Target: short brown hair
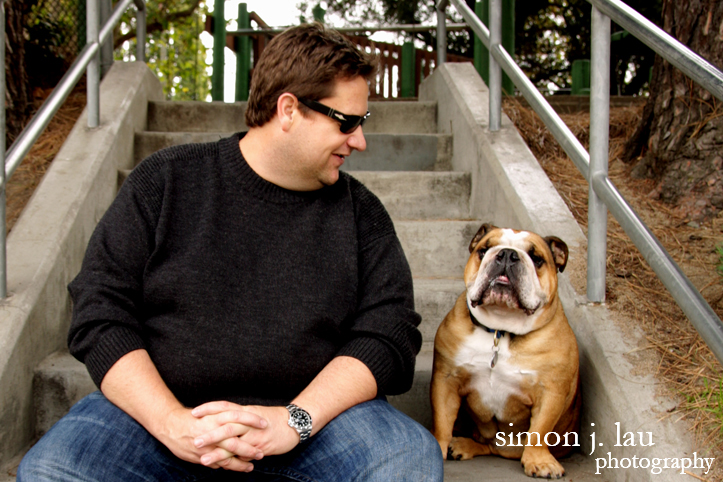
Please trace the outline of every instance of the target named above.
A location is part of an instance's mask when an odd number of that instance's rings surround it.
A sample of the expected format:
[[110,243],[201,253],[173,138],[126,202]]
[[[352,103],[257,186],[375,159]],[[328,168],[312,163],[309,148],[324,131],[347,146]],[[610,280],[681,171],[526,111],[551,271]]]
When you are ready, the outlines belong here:
[[[313,23],[290,28],[273,38],[265,48],[254,68],[245,118],[248,127],[259,127],[270,121],[276,111],[277,100],[285,92],[313,100],[318,100],[331,96],[335,80],[340,79],[349,79],[359,76],[367,80],[377,71],[377,56],[360,51],[352,42],[335,30],[326,28],[321,23]],[[305,106],[300,105],[301,112],[306,112]]]

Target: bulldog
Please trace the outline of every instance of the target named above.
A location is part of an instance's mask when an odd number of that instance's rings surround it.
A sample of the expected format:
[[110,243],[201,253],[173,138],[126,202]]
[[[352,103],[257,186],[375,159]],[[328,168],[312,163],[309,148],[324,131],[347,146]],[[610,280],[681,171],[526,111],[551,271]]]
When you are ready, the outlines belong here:
[[568,246],[556,236],[543,238],[531,232],[498,228],[484,223],[469,244],[470,256],[464,271],[466,288],[439,327],[435,337],[431,400],[434,424],[433,431],[445,458],[460,460],[491,454],[520,460],[526,475],[534,477],[559,478],[566,472],[556,458],[566,455],[578,444],[580,403],[578,347],[557,293],[557,273],[564,270],[568,257]]

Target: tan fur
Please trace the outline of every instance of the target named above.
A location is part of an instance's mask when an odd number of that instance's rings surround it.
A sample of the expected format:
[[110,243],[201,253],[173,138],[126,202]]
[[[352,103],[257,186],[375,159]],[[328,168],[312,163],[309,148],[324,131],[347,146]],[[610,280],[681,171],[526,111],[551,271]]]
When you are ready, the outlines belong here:
[[[565,316],[557,291],[557,269],[563,269],[567,260],[567,248],[558,238],[543,239],[537,235],[529,234],[530,249],[544,258],[544,264],[535,270],[540,283],[549,300],[536,313],[537,318],[530,332],[512,337],[509,342],[509,365],[535,373],[529,376],[522,375],[516,391],[508,396],[504,408],[496,413],[483,403],[483,396],[472,383],[473,375],[467,368],[456,366],[455,359],[465,341],[477,330],[470,319],[466,292],[461,294],[452,310],[446,316],[437,331],[435,342],[431,396],[434,424],[433,432],[445,458],[448,454],[457,459],[468,459],[475,456],[492,454],[520,460],[528,476],[560,478],[565,470],[555,458],[566,455],[572,448],[559,445],[550,449],[541,441],[542,446],[533,445],[521,447],[497,446],[496,432],[503,432],[505,440],[509,443],[509,432],[513,433],[516,442],[518,432],[538,432],[542,437],[549,432],[557,432],[561,438],[568,432],[579,432],[580,403],[577,342]],[[465,284],[470,287],[478,273],[481,262],[478,250],[498,245],[503,231],[485,224],[470,245],[471,254],[465,269]],[[452,437],[455,429],[470,432],[472,437]],[[523,436],[522,443],[528,444]]]

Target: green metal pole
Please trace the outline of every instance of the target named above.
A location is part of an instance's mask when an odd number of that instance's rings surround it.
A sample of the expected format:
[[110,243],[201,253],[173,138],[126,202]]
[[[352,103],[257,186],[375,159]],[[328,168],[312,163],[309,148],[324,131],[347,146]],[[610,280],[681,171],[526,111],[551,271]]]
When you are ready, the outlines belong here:
[[[477,35],[474,35],[473,54],[475,68],[487,86],[489,83],[489,52]],[[489,4],[488,0],[477,1],[475,5],[475,13],[485,26],[489,26]]]
[[[246,36],[235,37],[236,45],[236,75],[235,98],[236,102],[243,101],[247,101],[249,96],[250,53],[250,38]],[[246,29],[250,28],[250,20],[246,3],[240,3],[238,6],[238,29]]]
[[314,15],[314,20],[323,24],[325,23],[324,17],[325,17],[326,10],[322,8],[320,4],[318,2],[317,5],[312,9],[313,17]]
[[[514,58],[515,48],[515,0],[502,0],[502,44],[506,51]],[[503,72],[502,79],[502,92],[506,95],[514,95],[514,84],[507,74]]]
[[402,47],[401,72],[401,97],[404,98],[414,97],[415,93],[414,85],[416,77],[415,68],[415,49],[412,42],[405,42]]
[[223,101],[224,95],[224,54],[226,35],[224,10],[225,0],[214,0],[214,39],[213,62],[212,85],[212,101]]
[[[515,0],[502,0],[502,45],[514,58],[515,44]],[[488,50],[475,34],[473,48],[473,60],[475,68],[482,78],[486,85],[489,83],[489,55]],[[489,26],[489,0],[480,0],[475,5],[475,13],[485,26]],[[514,93],[514,84],[510,78],[503,72],[502,77],[502,88],[504,94],[511,95]]]
[[572,77],[571,94],[574,95],[590,96],[590,60],[584,59],[574,60],[572,64]]

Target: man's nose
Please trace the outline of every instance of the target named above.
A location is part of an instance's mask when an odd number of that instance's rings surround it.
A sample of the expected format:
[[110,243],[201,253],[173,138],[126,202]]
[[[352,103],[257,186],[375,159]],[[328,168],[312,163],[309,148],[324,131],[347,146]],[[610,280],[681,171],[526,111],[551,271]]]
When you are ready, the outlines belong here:
[[350,136],[347,141],[347,143],[350,147],[359,151],[364,151],[366,148],[366,141],[363,132],[362,126],[359,126]]

